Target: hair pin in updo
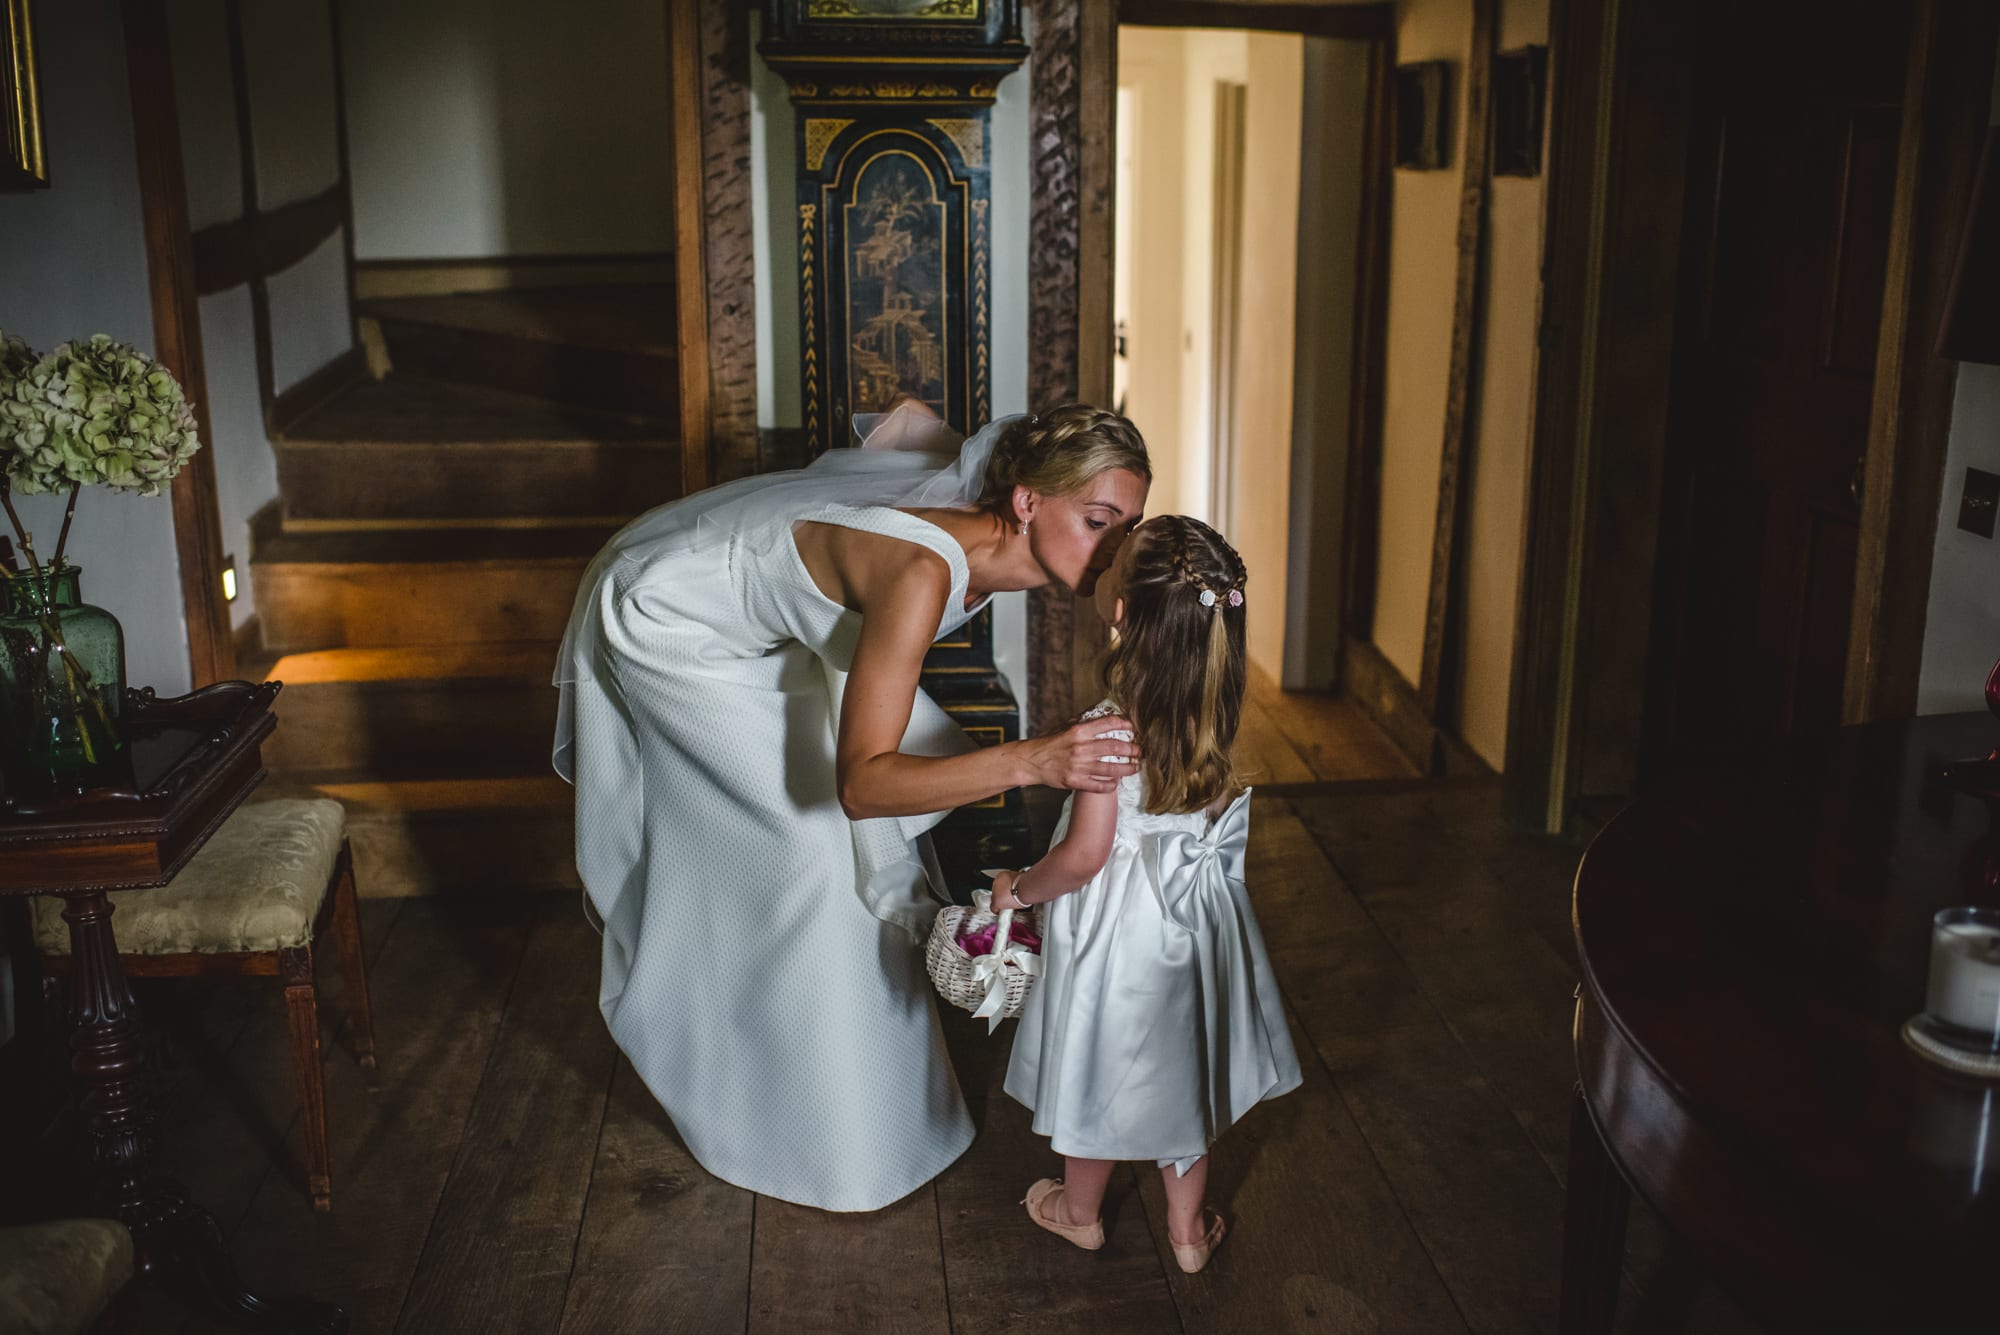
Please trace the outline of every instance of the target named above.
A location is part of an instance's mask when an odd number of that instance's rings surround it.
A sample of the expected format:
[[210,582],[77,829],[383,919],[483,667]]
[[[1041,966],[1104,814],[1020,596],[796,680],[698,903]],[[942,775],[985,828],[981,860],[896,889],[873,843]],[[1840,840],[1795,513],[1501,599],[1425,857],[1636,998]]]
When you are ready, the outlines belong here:
[[[1227,591],[1226,598],[1227,605],[1232,608],[1241,607],[1244,602],[1244,594],[1240,588],[1232,588]],[[1214,590],[1205,587],[1200,590],[1199,599],[1202,606],[1209,608],[1215,607],[1218,597]]]

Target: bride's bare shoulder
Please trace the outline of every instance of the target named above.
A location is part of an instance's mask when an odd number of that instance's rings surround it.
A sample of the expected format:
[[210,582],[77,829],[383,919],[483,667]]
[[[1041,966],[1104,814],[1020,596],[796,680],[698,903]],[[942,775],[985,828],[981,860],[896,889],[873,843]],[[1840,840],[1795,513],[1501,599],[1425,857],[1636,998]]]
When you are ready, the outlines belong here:
[[814,582],[828,598],[860,613],[890,605],[924,610],[934,621],[950,592],[953,572],[943,556],[925,546],[895,536],[842,525],[808,521],[799,525],[794,538],[801,560]]

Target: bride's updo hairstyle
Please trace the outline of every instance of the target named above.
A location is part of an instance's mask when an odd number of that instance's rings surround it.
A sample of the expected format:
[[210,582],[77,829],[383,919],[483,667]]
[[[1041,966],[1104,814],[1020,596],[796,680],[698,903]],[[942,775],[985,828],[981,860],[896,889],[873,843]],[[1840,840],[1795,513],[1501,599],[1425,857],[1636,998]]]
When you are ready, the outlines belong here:
[[1152,475],[1146,447],[1138,430],[1125,416],[1079,403],[1058,407],[1021,421],[996,443],[986,469],[979,505],[1011,522],[1013,490],[1019,485],[1046,495],[1067,495],[1078,491],[1102,472],[1119,468],[1131,470],[1150,482]]
[[1107,696],[1133,723],[1139,747],[1147,810],[1156,814],[1197,812],[1242,789],[1229,757],[1239,726],[1247,680],[1243,560],[1213,528],[1187,516],[1168,514],[1144,521],[1127,540],[1118,558],[1124,563],[1123,616],[1103,668]]

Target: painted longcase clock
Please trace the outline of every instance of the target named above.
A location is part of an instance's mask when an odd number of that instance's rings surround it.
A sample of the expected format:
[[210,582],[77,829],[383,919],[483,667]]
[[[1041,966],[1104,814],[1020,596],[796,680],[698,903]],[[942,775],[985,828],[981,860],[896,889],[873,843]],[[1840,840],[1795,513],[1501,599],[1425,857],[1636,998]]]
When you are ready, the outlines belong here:
[[1016,0],[768,0],[762,55],[787,81],[796,110],[797,230],[800,249],[801,380],[806,431],[813,454],[847,441],[853,415],[881,410],[900,394],[921,399],[959,430],[969,432],[990,418],[991,349],[989,113],[1001,80],[1026,58]]
[[[787,81],[795,108],[796,222],[800,253],[801,387],[806,431],[813,455],[850,443],[853,415],[881,410],[901,394],[920,399],[968,435],[991,418],[990,111],[1001,81],[1024,61],[1019,0],[767,0],[760,53]],[[1019,739],[1021,719],[1011,690],[994,666],[990,608],[932,648],[925,661],[922,686],[975,740],[988,744]],[[1010,792],[955,811],[933,834],[937,856],[954,896],[963,900],[984,867],[1021,866],[1032,856],[1019,792]]]

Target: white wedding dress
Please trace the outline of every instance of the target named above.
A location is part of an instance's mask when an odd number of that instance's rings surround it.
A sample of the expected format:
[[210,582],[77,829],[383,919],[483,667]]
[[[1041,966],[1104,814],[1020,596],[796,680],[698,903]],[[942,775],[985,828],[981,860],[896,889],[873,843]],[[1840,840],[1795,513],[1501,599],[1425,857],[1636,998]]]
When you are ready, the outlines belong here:
[[[839,503],[868,495],[926,502],[970,500],[992,441],[984,432],[957,459],[841,449],[805,471],[748,480],[645,515],[608,547],[585,578],[556,679],[565,691],[555,764],[576,785],[577,865],[604,936],[600,1007],[615,1039],[703,1166],[720,1178],[765,1195],[833,1211],[868,1211],[890,1204],[938,1174],[968,1147],[974,1130],[949,1062],[918,944],[937,908],[926,831],[944,815],[849,821],[838,802],[833,757],[839,705],[861,618],[823,596],[796,552],[794,525],[809,519],[887,535],[944,558],[952,578],[939,635],[969,618],[965,553],[941,528],[887,505]],[[971,749],[965,734],[919,691],[902,750],[941,756]]]
[[[1088,884],[1042,908],[1043,974],[1024,1005],[1005,1081],[1005,1092],[1033,1111],[1033,1129],[1063,1155],[1116,1161],[1149,1160],[1185,1173],[1223,1132],[1258,1102],[1295,1089],[1302,1080],[1281,1000],[1243,876],[1251,794],[1246,790],[1212,821],[1205,813],[1153,814],[1144,809],[1142,776],[1135,773],[1119,781],[1116,831],[1106,864]],[[1059,842],[1069,825],[1069,804],[1053,837]],[[1084,717],[1111,713],[1106,703]],[[1131,731],[1104,734],[1132,741]]]

